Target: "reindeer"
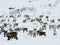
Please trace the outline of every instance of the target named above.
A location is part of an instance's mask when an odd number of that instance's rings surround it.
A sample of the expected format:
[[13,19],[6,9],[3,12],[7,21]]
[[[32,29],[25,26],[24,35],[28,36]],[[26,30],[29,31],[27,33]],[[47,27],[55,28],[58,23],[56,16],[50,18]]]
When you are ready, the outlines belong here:
[[49,21],[48,17],[49,18],[50,17],[46,16],[47,21]]
[[44,25],[47,25],[48,23],[46,21],[41,23]]
[[56,29],[56,25],[52,24],[53,25],[49,25],[49,29]]
[[36,37],[36,28],[34,28],[33,37]]
[[43,31],[45,29],[46,31],[46,25],[43,25],[42,27]]
[[54,31],[53,34],[54,36],[57,35],[56,30],[52,30]]
[[52,23],[56,22],[55,21],[54,19],[49,21]]
[[21,31],[26,32],[24,31],[28,32],[28,28],[24,27],[20,28],[16,28],[15,31],[19,31],[20,32]]
[[16,28],[15,30],[20,32],[20,31],[24,29],[22,28],[18,28],[20,27]]
[[11,15],[8,17],[12,18],[15,16]]
[[3,16],[5,15],[1,16],[0,17],[1,18],[5,17]]
[[1,23],[6,21],[4,20],[6,19],[3,19],[2,18]]
[[40,15],[41,18],[45,16],[44,15]]
[[29,30],[29,31],[28,35],[33,36],[33,32],[35,32],[33,30]]
[[57,26],[58,30],[60,28],[60,24],[58,24]]
[[24,17],[29,18],[27,17],[31,17],[28,15],[24,15]]
[[0,31],[0,35],[2,33],[1,29]]
[[46,32],[45,32],[38,30],[37,33],[37,35],[42,36],[42,35],[46,36]]
[[24,19],[23,22],[24,24],[26,21],[26,19]]
[[5,27],[9,24],[6,23],[4,23],[3,26]]
[[36,19],[31,19],[31,22],[34,22],[35,20]]
[[11,28],[8,30],[11,32],[15,31]]
[[40,21],[40,24],[47,25],[49,24],[45,21]]
[[40,22],[42,19],[40,17],[36,17],[36,21]]
[[4,37],[5,35],[8,39],[6,40],[10,40],[11,38],[15,38],[17,40],[18,39],[17,34],[17,32],[12,31],[14,32],[10,32],[4,31]]
[[15,26],[18,26],[18,23],[14,23]]
[[35,37],[36,37],[36,29],[32,30],[29,30],[28,36],[29,35]]
[[28,28],[23,27],[23,32],[26,32],[24,31],[28,32]]
[[0,30],[0,35],[3,31],[5,30]]
[[36,19],[38,22],[42,21],[42,19],[43,15],[39,15],[41,16],[36,17]]
[[39,30],[42,31],[45,29],[42,27],[40,27]]
[[21,17],[21,15],[17,15],[17,17]]
[[27,14],[23,16],[27,19],[30,19],[30,16]]
[[39,15],[41,16],[36,17],[36,21],[41,22],[42,20],[43,15]]
[[58,22],[60,22],[60,19],[58,19]]
[[5,38],[5,34],[4,31],[6,30],[2,28],[1,27],[0,34],[3,33],[4,33],[4,36]]
[[16,22],[15,18],[14,20],[13,18],[13,22]]
[[8,8],[10,9],[14,9],[16,8],[10,7]]

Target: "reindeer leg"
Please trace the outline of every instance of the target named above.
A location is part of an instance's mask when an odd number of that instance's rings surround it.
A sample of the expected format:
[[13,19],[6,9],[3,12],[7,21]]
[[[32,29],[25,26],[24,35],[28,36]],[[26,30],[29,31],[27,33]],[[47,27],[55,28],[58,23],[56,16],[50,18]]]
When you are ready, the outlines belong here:
[[19,31],[20,33],[20,30]]
[[0,33],[1,35],[1,31]]
[[37,35],[39,34],[38,32]]
[[4,32],[4,36],[5,38],[5,34]]
[[43,35],[46,36],[46,34]]
[[16,37],[16,40],[18,40],[18,37]]
[[9,36],[7,40],[10,40],[10,38]]
[[25,31],[28,32],[28,30]]
[[24,34],[24,29],[23,32]]
[[30,36],[34,35],[32,34],[31,32]]

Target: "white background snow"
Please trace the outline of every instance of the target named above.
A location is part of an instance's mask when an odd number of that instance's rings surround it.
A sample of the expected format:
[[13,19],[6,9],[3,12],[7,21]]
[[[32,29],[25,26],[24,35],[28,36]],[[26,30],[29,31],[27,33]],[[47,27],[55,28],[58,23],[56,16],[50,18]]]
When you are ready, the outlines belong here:
[[[21,16],[20,21],[23,19],[23,15],[27,13],[32,17],[39,16],[37,15],[43,14],[45,17],[45,15],[49,15],[49,18],[52,19],[54,18],[56,21],[59,17],[60,19],[60,0],[30,0],[33,2],[29,2],[29,0],[0,0],[0,15],[4,15],[2,14],[7,15],[8,15],[8,14],[10,10],[7,8],[12,7],[16,7],[14,8],[19,9],[23,7],[31,7],[36,8],[31,12],[28,11],[24,12],[26,11],[22,12],[22,18]],[[26,32],[25,33],[21,32],[18,32],[18,40],[12,39],[9,41],[8,42],[6,37],[3,37],[3,35],[0,35],[0,45],[60,45],[60,29],[56,29],[57,31],[57,36],[53,36],[53,31],[47,29],[46,31],[47,35],[46,37],[44,36],[38,36],[34,38],[29,36],[28,36]],[[19,22],[18,18],[17,20],[20,24],[18,25],[23,26],[25,26],[31,29],[33,29],[33,26],[35,26],[31,23],[27,22],[26,24],[22,24],[22,23],[23,22]],[[51,3],[52,5],[52,7],[49,7],[48,4]],[[40,26],[39,23],[36,25]],[[58,24],[58,22],[54,22],[57,24]],[[36,23],[37,23],[37,22],[36,21]]]

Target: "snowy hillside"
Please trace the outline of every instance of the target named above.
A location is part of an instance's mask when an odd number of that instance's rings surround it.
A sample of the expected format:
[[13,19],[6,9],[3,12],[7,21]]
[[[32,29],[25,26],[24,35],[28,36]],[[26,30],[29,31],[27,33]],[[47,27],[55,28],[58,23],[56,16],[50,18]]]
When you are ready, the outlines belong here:
[[[16,36],[18,36],[18,40],[14,39],[7,40],[7,37],[4,37],[3,33],[4,35],[3,31],[0,35],[0,45],[60,45],[60,28],[59,30],[56,26],[59,24],[60,24],[60,22],[57,20],[60,19],[60,0],[0,0],[0,30],[1,32],[1,27],[2,29],[4,23],[5,23],[9,24],[5,27],[4,28],[5,30],[9,32],[9,29],[12,28],[13,30],[17,28],[17,27],[21,28],[19,27],[27,27],[28,29],[28,31],[31,30],[33,31],[35,27],[37,32],[40,28],[40,26],[41,28],[43,24],[42,24],[36,20],[36,17],[40,17],[38,16],[43,15],[42,21],[49,23],[46,25],[46,29],[43,30],[43,32],[46,32],[46,36],[44,35],[41,36],[37,35],[35,36],[37,37],[35,37],[28,35],[29,32],[17,31],[18,35]],[[53,21],[54,27],[55,27],[57,28],[51,29],[49,29],[49,25],[53,24],[49,21],[52,20],[54,19],[54,23]],[[17,24],[18,22],[18,26],[13,24],[16,22],[13,22],[13,20],[17,20],[16,21]],[[50,20],[48,21],[46,20],[46,16],[50,17],[48,19]],[[53,35],[54,31],[55,30],[57,35]],[[24,23],[23,24],[23,20],[25,20],[26,18],[26,22]],[[31,20],[32,20],[34,19],[34,20],[32,23]],[[8,16],[13,16],[13,18],[11,17]],[[1,17],[2,15],[2,19]],[[11,8],[13,9],[10,9]],[[29,16],[26,16],[27,15]]]

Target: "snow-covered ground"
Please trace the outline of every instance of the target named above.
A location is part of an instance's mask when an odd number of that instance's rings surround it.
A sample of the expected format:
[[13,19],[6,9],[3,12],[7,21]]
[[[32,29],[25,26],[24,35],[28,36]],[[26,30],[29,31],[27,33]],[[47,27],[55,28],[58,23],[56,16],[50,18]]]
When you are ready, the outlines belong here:
[[[0,15],[5,15],[3,16],[9,15],[9,12],[12,11],[7,8],[11,7],[15,7],[15,9],[20,9],[26,7],[28,8],[29,7],[34,9],[32,11],[26,10],[28,11],[24,11],[21,13],[21,17],[16,19],[18,20],[17,21],[19,24],[18,28],[19,26],[24,27],[22,26],[27,27],[30,29],[34,29],[32,28],[37,25],[34,25],[34,23],[34,22],[32,23],[29,21],[26,22],[28,23],[22,23],[22,20],[26,18],[22,17],[26,14],[29,14],[31,18],[34,18],[38,16],[43,14],[44,16],[48,15],[49,17],[49,19],[55,19],[55,24],[57,24],[60,22],[57,22],[57,19],[60,18],[60,0],[31,0],[31,3],[30,1],[29,3],[30,0],[0,0]],[[53,31],[48,29],[46,31],[45,29],[46,35],[47,36],[38,36],[34,37],[34,38],[28,35],[27,36],[27,32],[23,33],[22,31],[20,32],[18,32],[18,40],[14,39],[12,39],[9,41],[8,42],[7,37],[3,37],[3,34],[0,35],[0,45],[60,45],[60,29],[56,29],[57,33],[57,35],[55,36],[53,36]],[[8,18],[10,19],[9,25],[10,24],[12,24],[12,19]],[[36,23],[37,23],[38,28],[37,29],[39,28],[40,24],[38,22],[35,22]],[[9,19],[5,17],[4,16],[4,20],[6,18],[6,20]],[[9,28],[9,26],[5,27],[8,28],[6,30],[10,29]],[[43,20],[45,20],[44,17]],[[7,22],[8,24],[8,21],[6,21]],[[48,23],[49,23],[49,22],[48,21]],[[0,25],[1,25],[1,24],[0,23]],[[48,28],[48,27],[47,26],[47,28]]]

